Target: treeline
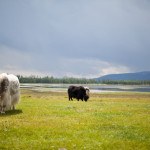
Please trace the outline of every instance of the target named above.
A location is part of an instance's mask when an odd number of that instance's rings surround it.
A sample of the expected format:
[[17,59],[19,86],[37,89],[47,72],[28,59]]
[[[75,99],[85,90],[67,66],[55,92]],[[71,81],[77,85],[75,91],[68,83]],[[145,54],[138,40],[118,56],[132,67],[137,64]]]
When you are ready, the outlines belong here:
[[116,84],[129,85],[150,85],[150,80],[124,80],[114,81],[108,80],[104,80],[102,81],[98,81],[99,83],[104,84]]
[[61,78],[47,77],[49,76],[45,77],[34,77],[36,76],[25,77],[18,75],[18,76],[20,83],[56,83],[71,84],[95,84],[98,82],[93,80],[92,79],[88,80],[85,78],[80,79],[74,78]]
[[25,77],[18,75],[18,76],[20,83],[49,83],[53,84],[56,83],[60,84],[58,83],[65,84],[114,84],[131,85],[150,85],[150,80],[135,80],[137,81],[131,80],[124,80],[116,81],[106,80],[100,81],[96,81],[92,79],[88,79],[84,78],[80,79],[74,78],[61,78],[47,77],[49,76],[45,77],[39,77],[33,76]]

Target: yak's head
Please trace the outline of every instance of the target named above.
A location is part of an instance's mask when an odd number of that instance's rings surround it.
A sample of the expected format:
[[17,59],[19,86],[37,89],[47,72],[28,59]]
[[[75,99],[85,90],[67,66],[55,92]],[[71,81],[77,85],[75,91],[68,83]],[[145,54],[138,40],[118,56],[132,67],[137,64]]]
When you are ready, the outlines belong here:
[[84,87],[86,91],[86,96],[85,94],[84,99],[86,102],[89,98],[90,94],[89,95],[90,91],[88,87]]
[[86,96],[85,94],[84,99],[86,102],[89,98],[89,96],[87,95]]

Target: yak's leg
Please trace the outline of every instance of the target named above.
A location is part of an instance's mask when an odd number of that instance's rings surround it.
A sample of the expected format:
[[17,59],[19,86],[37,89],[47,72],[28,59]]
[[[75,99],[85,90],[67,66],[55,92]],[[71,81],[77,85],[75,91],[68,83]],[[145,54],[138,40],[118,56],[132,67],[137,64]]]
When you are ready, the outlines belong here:
[[3,114],[5,113],[5,106],[2,101],[2,104],[0,106],[0,113]]
[[71,97],[69,97],[69,102],[71,99]]
[[2,106],[0,104],[0,114],[2,111]]
[[18,90],[16,93],[11,96],[11,105],[13,110],[15,110],[15,105],[19,102],[20,98],[20,92]]
[[70,100],[73,101],[72,97],[69,97],[69,102]]
[[2,102],[1,105],[2,109],[1,107],[1,113],[4,114],[5,112],[6,106],[9,106],[10,104],[10,96],[8,92],[6,92],[2,94],[1,98]]
[[15,105],[13,105],[13,110],[15,110]]
[[72,100],[72,97],[69,96],[69,101]]
[[5,114],[5,111],[6,105],[3,105],[2,107],[1,114]]

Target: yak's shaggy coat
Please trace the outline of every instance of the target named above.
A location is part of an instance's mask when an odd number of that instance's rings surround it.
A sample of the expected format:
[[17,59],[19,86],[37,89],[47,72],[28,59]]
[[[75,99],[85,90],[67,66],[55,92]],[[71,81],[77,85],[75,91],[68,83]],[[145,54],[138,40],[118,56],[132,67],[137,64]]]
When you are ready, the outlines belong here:
[[87,101],[89,98],[89,88],[87,87],[84,88],[83,86],[78,86],[80,87],[74,86],[69,86],[68,91],[69,101],[74,99],[71,98],[75,98],[79,101],[80,98],[83,102],[83,100]]
[[19,104],[20,97],[19,82],[18,77],[16,77],[16,76],[12,74],[8,75],[5,73],[1,74],[0,75],[0,113],[5,113],[5,109],[11,109],[12,105],[13,106],[13,110],[15,110],[15,106],[18,102]]

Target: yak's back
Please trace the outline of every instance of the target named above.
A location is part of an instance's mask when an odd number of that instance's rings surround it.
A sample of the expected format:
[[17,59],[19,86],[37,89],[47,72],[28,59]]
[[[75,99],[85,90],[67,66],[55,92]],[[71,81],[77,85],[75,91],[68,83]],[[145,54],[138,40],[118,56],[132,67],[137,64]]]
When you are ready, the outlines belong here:
[[85,94],[86,92],[85,88],[81,86],[77,87],[78,86],[69,86],[68,90],[68,94],[71,93],[77,95],[75,94],[81,93]]
[[19,88],[20,86],[18,77],[12,74],[10,74],[9,76],[8,74],[8,79],[10,84],[9,89],[10,87],[10,92],[13,94],[18,92],[19,90]]

